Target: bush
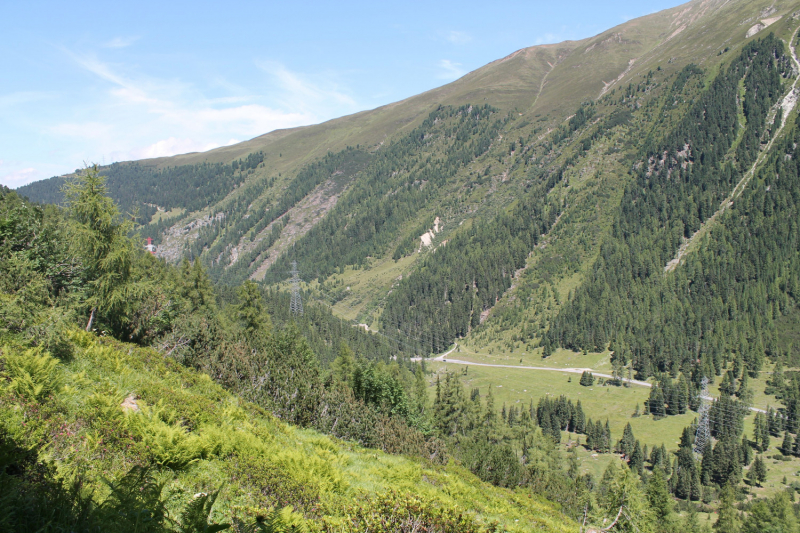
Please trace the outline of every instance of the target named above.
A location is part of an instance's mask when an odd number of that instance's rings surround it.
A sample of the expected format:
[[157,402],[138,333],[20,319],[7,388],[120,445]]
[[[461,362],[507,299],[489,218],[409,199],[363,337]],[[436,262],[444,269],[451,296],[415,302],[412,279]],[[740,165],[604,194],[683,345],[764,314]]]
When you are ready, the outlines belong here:
[[206,449],[204,440],[197,435],[189,433],[179,422],[168,423],[161,419],[162,410],[158,409],[154,410],[144,405],[140,405],[141,412],[128,414],[128,424],[130,428],[140,439],[140,444],[145,454],[156,464],[174,469],[181,469],[205,456]]
[[8,390],[28,399],[39,400],[55,392],[61,386],[63,379],[59,367],[59,361],[39,348],[28,349],[21,354],[17,353],[11,348],[7,346],[2,349],[5,372],[9,379],[7,386]]

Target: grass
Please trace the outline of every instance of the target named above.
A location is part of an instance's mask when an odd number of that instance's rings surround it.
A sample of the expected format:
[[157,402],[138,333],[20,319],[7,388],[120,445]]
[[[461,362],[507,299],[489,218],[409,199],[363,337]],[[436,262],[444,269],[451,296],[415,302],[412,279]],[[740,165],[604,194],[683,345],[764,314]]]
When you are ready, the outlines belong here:
[[158,210],[151,218],[150,224],[155,224],[163,220],[167,220],[180,217],[184,214],[185,210],[177,207],[167,211]]
[[[422,460],[390,455],[283,423],[256,406],[241,401],[213,382],[207,375],[186,369],[153,351],[77,332],[72,335],[76,349],[74,360],[57,364],[59,379],[68,384],[42,403],[21,403],[4,388],[0,388],[0,419],[4,433],[21,439],[20,445],[38,451],[39,459],[54,464],[60,476],[68,480],[82,474],[86,489],[95,489],[97,499],[106,496],[101,477],[118,478],[134,464],[155,464],[160,478],[166,480],[168,493],[189,496],[226,485],[214,509],[220,518],[252,517],[270,507],[306,501],[305,515],[344,525],[344,508],[393,492],[412,495],[423,501],[469,513],[483,523],[498,521],[506,531],[577,531],[577,527],[546,502],[531,499],[522,491],[510,491],[485,484],[453,462],[446,466],[436,466]],[[126,411],[119,405],[126,396],[135,398],[140,412]],[[36,371],[34,377],[36,382],[51,382],[50,373]],[[181,496],[172,502],[179,507],[186,501]],[[16,349],[6,346],[0,354],[9,353]]]
[[630,423],[637,439],[649,446],[665,444],[668,449],[675,450],[683,428],[691,423],[696,413],[667,417],[657,421],[648,416],[632,417],[637,404],[643,410],[643,402],[649,397],[649,388],[636,386],[628,387],[600,386],[586,387],[579,385],[580,374],[568,374],[560,372],[469,366],[436,362],[428,364],[430,369],[438,373],[450,371],[459,375],[466,389],[479,388],[484,397],[491,386],[496,407],[514,405],[527,407],[531,401],[536,405],[541,397],[547,396],[556,397],[564,394],[574,402],[580,400],[587,419],[609,421],[614,442],[619,439],[626,424]]

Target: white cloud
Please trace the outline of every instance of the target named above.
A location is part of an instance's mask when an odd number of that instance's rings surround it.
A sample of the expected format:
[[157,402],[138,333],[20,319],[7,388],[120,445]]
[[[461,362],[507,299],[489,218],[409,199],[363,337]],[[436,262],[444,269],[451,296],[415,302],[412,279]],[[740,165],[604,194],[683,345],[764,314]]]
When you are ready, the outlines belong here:
[[79,66],[109,85],[106,91],[107,99],[99,104],[107,118],[105,123],[93,121],[61,123],[50,127],[48,131],[57,135],[94,141],[93,159],[100,153],[114,160],[160,157],[195,151],[204,151],[231,143],[230,138],[253,137],[278,129],[288,128],[319,122],[325,111],[340,114],[342,107],[352,112],[357,106],[356,102],[332,83],[319,86],[278,64],[263,64],[258,66],[268,71],[277,83],[276,99],[286,110],[269,107],[252,101],[262,97],[237,95],[210,99],[204,97],[191,86],[176,80],[163,80],[127,73],[123,66],[105,63],[92,56],[70,54]]
[[275,95],[285,108],[297,110],[314,115],[328,115],[333,110],[344,110],[342,114],[356,110],[359,106],[354,99],[341,89],[333,76],[322,76],[315,80],[310,79],[306,76],[289,70],[283,64],[267,61],[257,63],[258,67],[272,77],[277,83],[278,94]]
[[122,48],[127,47],[131,45],[140,38],[136,35],[135,37],[117,37],[103,44],[103,47],[108,48]]
[[449,32],[447,36],[447,40],[454,44],[461,45],[466,44],[472,40],[472,36],[465,32],[457,31],[454,30]]
[[[133,159],[139,159],[163,157],[167,157],[178,154],[182,154],[192,152],[202,152],[223,146],[224,144],[200,142],[190,139],[179,139],[171,136],[170,138],[161,140],[151,145],[144,148],[132,150],[129,155]],[[234,144],[239,141],[233,139],[224,145]]]
[[437,76],[437,78],[447,80],[454,80],[459,78],[466,74],[466,70],[463,69],[461,64],[447,59],[444,59],[439,61],[438,65],[441,70]]
[[22,168],[5,174],[0,177],[0,183],[1,183],[11,188],[15,188],[26,184],[41,178],[41,177],[35,168],[30,167],[28,168]]

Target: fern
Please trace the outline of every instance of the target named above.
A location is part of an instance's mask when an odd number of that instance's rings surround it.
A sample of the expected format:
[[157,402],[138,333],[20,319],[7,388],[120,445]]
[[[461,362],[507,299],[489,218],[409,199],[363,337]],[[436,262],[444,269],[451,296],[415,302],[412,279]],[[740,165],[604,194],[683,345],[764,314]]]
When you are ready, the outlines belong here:
[[211,511],[220,491],[210,493],[201,493],[188,502],[181,514],[180,524],[177,530],[180,533],[214,533],[231,528],[230,524],[213,524],[209,523]]
[[291,506],[287,506],[279,510],[274,510],[270,512],[265,516],[259,516],[254,524],[244,529],[244,533],[309,533],[310,531],[306,521],[301,514],[295,512]]
[[190,433],[177,421],[169,424],[160,419],[158,410],[152,410],[142,403],[140,407],[141,411],[137,413],[129,413],[128,420],[129,427],[134,433],[138,434],[152,459],[156,464],[174,469],[180,469],[202,458],[206,452],[204,439]]
[[32,399],[39,400],[57,391],[62,384],[63,378],[59,369],[59,361],[48,353],[38,348],[29,349],[20,354],[14,352],[8,347],[3,348],[6,370],[10,378],[7,389],[21,396]]
[[115,483],[102,479],[112,492],[100,506],[99,513],[105,523],[114,523],[113,531],[120,532],[134,532],[138,533],[163,531],[164,523],[168,521],[166,502],[162,496],[164,482],[157,482],[149,469],[139,466],[135,466],[124,476]]

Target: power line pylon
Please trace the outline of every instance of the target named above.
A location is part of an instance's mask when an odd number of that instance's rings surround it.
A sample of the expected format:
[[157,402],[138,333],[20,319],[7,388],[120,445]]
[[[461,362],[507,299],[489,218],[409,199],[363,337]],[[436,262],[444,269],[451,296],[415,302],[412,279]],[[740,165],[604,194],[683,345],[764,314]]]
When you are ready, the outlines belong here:
[[709,381],[707,377],[703,377],[701,382],[702,388],[699,397],[700,402],[698,410],[699,419],[694,444],[694,453],[700,455],[705,451],[706,444],[711,438],[709,424],[709,416],[710,406],[708,401],[709,393],[708,387]]
[[300,291],[300,279],[296,261],[292,261],[292,270],[291,272],[292,276],[291,280],[292,290],[290,306],[290,312],[294,315],[303,315],[303,306]]

